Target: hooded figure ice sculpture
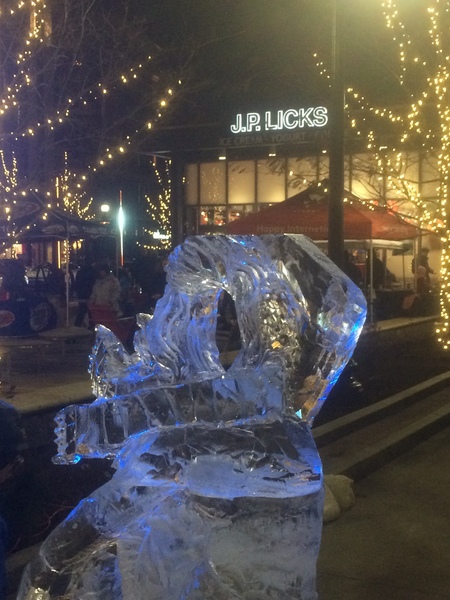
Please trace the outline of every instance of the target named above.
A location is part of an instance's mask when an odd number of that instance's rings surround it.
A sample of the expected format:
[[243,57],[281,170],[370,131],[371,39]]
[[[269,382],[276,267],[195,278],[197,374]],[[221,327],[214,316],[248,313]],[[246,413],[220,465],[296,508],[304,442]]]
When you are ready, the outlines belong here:
[[[98,399],[90,405],[66,408],[57,416],[58,462],[75,462],[84,457],[115,457],[116,472],[112,480],[81,503],[49,537],[23,577],[19,599],[190,600],[315,599],[315,566],[321,538],[322,469],[309,426],[353,351],[365,318],[365,301],[361,292],[307,237],[291,235],[272,236],[218,236],[189,238],[170,255],[167,271],[167,288],[152,317],[140,314],[131,356],[109,330],[99,327],[91,361],[91,374]],[[234,298],[243,347],[227,372],[221,364],[215,337],[219,295],[225,290]]]

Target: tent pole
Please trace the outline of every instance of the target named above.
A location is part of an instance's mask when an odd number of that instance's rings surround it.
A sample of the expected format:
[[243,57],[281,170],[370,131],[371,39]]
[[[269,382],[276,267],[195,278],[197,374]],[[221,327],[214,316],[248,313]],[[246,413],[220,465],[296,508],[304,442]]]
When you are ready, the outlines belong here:
[[402,262],[403,280],[403,288],[406,288],[406,276],[405,257],[405,253],[402,253]]
[[116,276],[118,275],[120,266],[120,240],[118,235],[116,235],[115,238],[115,243],[116,263]]
[[[417,275],[418,257],[417,238],[415,238],[413,242],[413,256],[414,260],[413,279],[413,289],[416,294],[417,292]],[[420,241],[420,246],[421,244],[421,239]]]
[[374,320],[374,300],[373,277],[373,263],[374,265],[373,256],[373,240],[374,239],[370,238],[370,244],[369,248],[370,253],[369,257],[370,271],[370,279],[369,283],[370,289],[370,305],[369,303],[370,309],[370,324],[373,324]]
[[69,309],[70,277],[70,269],[69,265],[70,261],[70,256],[69,233],[69,225],[67,221],[66,226],[66,245],[67,249],[66,256],[66,266],[65,279],[66,287],[65,285],[66,293],[66,327],[69,327]]

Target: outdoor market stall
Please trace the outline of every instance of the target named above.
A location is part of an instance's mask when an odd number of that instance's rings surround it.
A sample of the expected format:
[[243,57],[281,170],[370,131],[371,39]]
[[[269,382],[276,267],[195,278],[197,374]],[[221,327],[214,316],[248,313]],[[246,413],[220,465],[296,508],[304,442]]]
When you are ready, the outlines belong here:
[[[70,247],[73,242],[79,240],[91,240],[99,238],[108,238],[115,239],[116,235],[109,225],[82,219],[60,208],[51,207],[45,198],[36,193],[31,193],[26,197],[11,203],[0,217],[0,242],[4,249],[9,248],[16,244],[44,244],[49,243],[58,245],[58,252],[52,256],[53,268],[64,266],[65,272],[63,276],[65,289],[66,327],[69,323]],[[16,316],[16,324],[23,319],[23,298],[8,298],[8,312]],[[34,281],[26,293],[28,305],[35,296],[41,296],[41,305],[44,301]],[[48,324],[40,328],[36,333],[56,326],[53,319],[49,319]],[[21,335],[10,333],[3,333],[0,335]]]
[[[257,234],[294,233],[303,234],[315,241],[326,241],[328,237],[328,208],[329,204],[328,191],[325,183],[317,186],[312,186],[282,202],[272,205],[266,209],[235,220],[228,224],[227,231],[232,234]],[[403,219],[393,212],[384,207],[371,206],[365,205],[354,195],[347,193],[346,200],[343,205],[344,213],[344,240],[384,240],[399,241],[417,238],[421,234],[421,230]]]
[[[365,280],[365,290],[371,305],[375,298],[373,275],[374,250],[378,248],[384,250],[389,248],[400,254],[415,247],[415,242],[424,232],[385,207],[363,204],[361,200],[348,192],[343,205],[344,222],[343,227],[346,247],[364,249],[366,258],[360,266]],[[253,234],[257,235],[285,233],[304,234],[326,249],[328,234],[328,219],[329,195],[326,182],[320,184],[312,186],[282,202],[273,205],[261,211],[230,222],[227,227],[227,232],[231,234]],[[397,286],[390,288],[383,296],[384,290],[376,290],[383,299],[383,305],[388,307],[387,312],[400,316],[393,310],[389,311],[389,307],[401,306],[405,296],[413,294],[415,289],[407,289],[405,283],[403,287]]]

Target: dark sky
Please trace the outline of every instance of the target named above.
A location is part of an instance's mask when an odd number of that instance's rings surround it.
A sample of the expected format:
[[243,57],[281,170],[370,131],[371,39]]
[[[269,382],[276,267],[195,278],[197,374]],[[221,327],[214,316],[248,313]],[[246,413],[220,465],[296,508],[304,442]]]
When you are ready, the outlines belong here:
[[[241,109],[299,101],[326,102],[328,90],[325,80],[319,76],[313,55],[316,51],[329,68],[331,54],[332,0],[191,0],[187,2],[176,0],[165,0],[159,7],[153,32],[162,45],[179,45],[173,60],[184,61],[182,100],[174,117],[179,122],[188,121],[206,122],[220,118],[224,112],[234,113]],[[398,52],[385,25],[380,0],[338,0],[339,11],[342,18],[341,38],[343,49],[346,85],[355,86],[379,102],[397,101],[398,95],[395,67]],[[423,17],[424,0],[399,0],[398,4],[405,14],[407,23]],[[190,61],[186,59],[192,49]]]
[[[185,0],[137,0],[148,11],[149,33],[152,42],[162,49],[158,74],[162,81],[179,73],[183,83],[168,115],[161,122],[161,127],[220,122],[227,124],[236,112],[276,108],[287,108],[294,102],[306,105],[329,103],[329,88],[326,80],[319,75],[313,55],[316,51],[329,68],[331,54],[332,0]],[[340,37],[342,42],[346,85],[353,86],[378,105],[408,102],[407,93],[398,86],[397,69],[398,49],[386,27],[380,0],[337,0],[342,23]],[[399,11],[416,34],[416,24],[426,24],[425,0],[398,0]]]

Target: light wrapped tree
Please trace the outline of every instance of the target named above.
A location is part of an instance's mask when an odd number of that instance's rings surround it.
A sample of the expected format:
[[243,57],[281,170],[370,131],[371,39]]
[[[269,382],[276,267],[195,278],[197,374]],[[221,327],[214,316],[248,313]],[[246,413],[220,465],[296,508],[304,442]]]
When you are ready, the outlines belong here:
[[102,2],[98,0],[4,0],[0,14],[0,201],[4,208],[5,203],[19,200],[30,189],[37,189],[71,212],[85,217],[89,202],[83,191],[89,175],[110,164],[128,151],[136,139],[142,139],[168,108],[173,92],[169,80],[179,80],[176,76],[159,76],[165,52],[152,41],[151,30],[150,5],[140,0]]
[[[397,97],[398,104],[381,106],[380,102],[364,96],[354,87],[347,89],[348,110],[351,117],[351,125],[361,136],[365,136],[367,150],[373,154],[379,177],[386,177],[388,187],[398,198],[396,202],[400,211],[416,219],[419,225],[437,233],[441,237],[442,250],[440,274],[440,321],[437,327],[437,334],[445,349],[450,349],[450,220],[449,211],[450,167],[450,92],[449,88],[450,66],[450,40],[448,34],[450,23],[450,2],[446,0],[430,0],[426,3],[421,2],[415,11],[411,11],[410,3],[391,0],[383,0],[382,6],[387,28],[392,34],[393,47],[398,47],[397,76],[389,80],[398,84]],[[408,153],[413,149],[421,152],[430,165],[429,171],[436,180],[436,200],[422,198],[417,190],[417,183],[408,177]],[[423,18],[419,17],[418,10],[423,10]],[[403,8],[405,19],[400,18]]]
[[144,232],[149,241],[142,244],[145,249],[155,250],[168,249],[172,246],[171,223],[171,211],[170,206],[172,190],[171,171],[171,160],[167,158],[158,158],[154,156],[151,164],[158,186],[159,193],[148,194],[144,195],[147,203],[147,213],[156,225],[152,230],[144,227]]

